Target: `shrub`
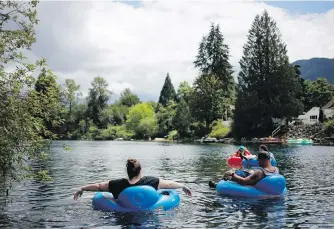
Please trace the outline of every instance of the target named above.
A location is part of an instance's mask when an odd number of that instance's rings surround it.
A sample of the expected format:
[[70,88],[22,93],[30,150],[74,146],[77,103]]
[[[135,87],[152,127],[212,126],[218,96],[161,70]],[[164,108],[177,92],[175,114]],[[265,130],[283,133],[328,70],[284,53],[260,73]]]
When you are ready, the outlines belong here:
[[329,136],[333,134],[334,132],[334,120],[330,120],[328,121],[324,124],[324,128],[323,129],[324,133],[325,133]]
[[169,132],[168,140],[177,140],[178,138],[178,131],[177,130],[173,130]]
[[106,129],[101,130],[100,134],[94,139],[109,140],[113,140],[117,138],[122,138],[126,140],[131,139],[131,137],[135,134],[126,130],[125,126],[118,126],[108,125],[108,128]]
[[216,120],[215,122],[214,120],[210,127],[211,129],[211,131],[209,135],[211,137],[217,138],[218,139],[223,138],[230,132],[230,128],[225,125],[221,120]]

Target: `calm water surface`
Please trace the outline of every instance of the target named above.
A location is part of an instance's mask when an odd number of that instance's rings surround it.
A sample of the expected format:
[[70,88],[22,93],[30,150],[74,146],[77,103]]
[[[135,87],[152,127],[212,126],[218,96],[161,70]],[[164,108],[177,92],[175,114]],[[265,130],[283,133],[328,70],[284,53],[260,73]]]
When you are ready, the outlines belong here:
[[[140,142],[72,141],[64,142],[59,141],[53,144],[53,153],[49,161],[44,168],[49,170],[54,181],[43,183],[33,180],[14,186],[11,195],[11,201],[4,206],[4,197],[2,192],[0,208],[0,228],[7,228],[281,228],[285,227],[304,228],[333,228],[334,215],[334,147],[303,146],[297,147],[280,147],[270,146],[271,151],[275,154],[280,171],[287,179],[288,194],[284,199],[268,200],[252,200],[218,196],[215,191],[208,188],[208,180],[218,180],[227,168],[226,161],[228,155],[236,150],[237,146],[229,145],[189,145]],[[130,156],[141,160],[143,175],[151,175],[186,183],[193,190],[193,197],[189,197],[180,191],[181,202],[179,207],[170,211],[144,214],[132,213],[105,213],[92,210],[91,202],[94,192],[85,192],[79,201],[73,201],[73,194],[77,187],[89,183],[99,182],[126,176],[125,163]],[[62,147],[65,142],[73,149],[66,152]],[[251,152],[255,152],[256,148],[249,147]]]

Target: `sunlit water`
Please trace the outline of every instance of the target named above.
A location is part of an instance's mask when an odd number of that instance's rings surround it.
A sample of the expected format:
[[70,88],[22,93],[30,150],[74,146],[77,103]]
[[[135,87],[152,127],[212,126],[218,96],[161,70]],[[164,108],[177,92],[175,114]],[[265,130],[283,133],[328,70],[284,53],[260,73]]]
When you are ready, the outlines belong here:
[[[280,171],[287,179],[288,195],[283,199],[254,200],[219,196],[214,190],[208,188],[208,180],[218,180],[227,168],[226,161],[229,154],[236,150],[237,146],[229,145],[189,145],[143,142],[73,141],[66,142],[73,150],[65,151],[62,146],[65,142],[54,142],[52,149],[53,153],[45,168],[49,170],[54,181],[43,183],[33,180],[14,186],[11,192],[11,201],[5,205],[3,193],[1,193],[0,218],[0,227],[5,228],[134,228],[281,228],[286,227],[303,228],[333,228],[334,196],[334,147],[303,146],[297,147],[282,147],[270,146],[271,151],[275,154]],[[181,202],[178,208],[169,211],[143,214],[133,213],[118,214],[114,213],[105,213],[93,210],[91,204],[94,192],[85,192],[79,201],[73,201],[73,193],[77,187],[85,184],[98,182],[126,176],[125,163],[130,156],[141,160],[143,175],[152,175],[185,183],[193,190],[193,197],[188,197],[179,190]],[[250,151],[255,152],[256,148],[249,146]]]

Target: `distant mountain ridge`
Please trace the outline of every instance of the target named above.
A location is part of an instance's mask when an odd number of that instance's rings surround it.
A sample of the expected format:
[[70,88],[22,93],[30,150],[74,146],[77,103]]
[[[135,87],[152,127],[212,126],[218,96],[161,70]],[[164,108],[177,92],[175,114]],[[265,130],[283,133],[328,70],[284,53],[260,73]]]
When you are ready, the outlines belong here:
[[304,79],[315,80],[319,77],[323,77],[327,79],[329,83],[334,84],[334,58],[330,59],[331,58],[310,58],[312,59],[304,60],[298,60],[292,63],[292,64],[296,65],[300,65],[301,67],[300,66],[301,75]]

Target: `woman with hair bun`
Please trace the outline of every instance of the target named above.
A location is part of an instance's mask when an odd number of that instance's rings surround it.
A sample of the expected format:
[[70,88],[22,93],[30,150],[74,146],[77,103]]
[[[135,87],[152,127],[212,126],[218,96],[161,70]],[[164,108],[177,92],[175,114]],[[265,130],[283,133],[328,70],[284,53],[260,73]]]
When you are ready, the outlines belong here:
[[127,169],[128,179],[125,178],[112,180],[100,183],[92,184],[81,187],[78,191],[76,191],[74,195],[74,199],[76,200],[82,195],[84,191],[107,191],[113,194],[113,198],[117,199],[120,193],[125,189],[132,186],[145,185],[151,186],[156,189],[175,189],[182,188],[185,193],[190,196],[192,195],[191,191],[188,187],[183,184],[176,182],[168,180],[164,180],[160,178],[149,176],[143,176],[142,178],[141,171],[141,166],[140,162],[136,159],[128,159],[126,165]]

